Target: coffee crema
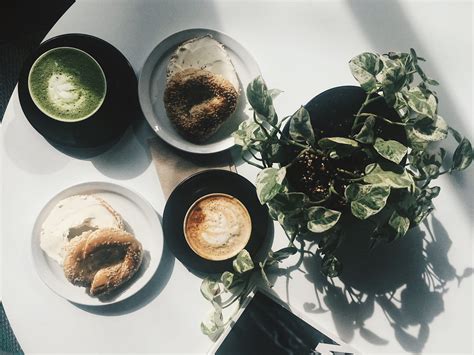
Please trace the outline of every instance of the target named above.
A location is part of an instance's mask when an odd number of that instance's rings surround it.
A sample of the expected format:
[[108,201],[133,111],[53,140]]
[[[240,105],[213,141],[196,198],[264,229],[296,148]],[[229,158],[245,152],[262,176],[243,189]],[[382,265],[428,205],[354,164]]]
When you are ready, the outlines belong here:
[[94,58],[85,52],[76,48],[68,47],[58,47],[45,52],[35,61],[30,70],[28,78],[28,86],[31,97],[36,106],[45,114],[54,119],[65,122],[74,122],[83,120],[93,115],[100,107],[105,99],[106,91],[106,80],[103,70]]
[[245,206],[236,197],[221,193],[214,193],[199,198],[189,209],[184,220],[184,234],[187,242],[191,249],[198,255],[205,259],[216,261],[225,260],[233,257],[244,249],[250,238],[252,228],[252,224],[250,216]]

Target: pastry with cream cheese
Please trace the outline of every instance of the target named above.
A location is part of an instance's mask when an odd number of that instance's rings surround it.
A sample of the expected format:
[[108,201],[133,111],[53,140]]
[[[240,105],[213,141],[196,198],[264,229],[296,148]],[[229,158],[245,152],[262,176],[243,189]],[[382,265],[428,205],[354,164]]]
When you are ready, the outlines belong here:
[[96,230],[102,228],[111,228],[124,229],[124,223],[120,215],[102,199],[93,195],[74,195],[58,202],[53,208],[42,224],[40,235],[40,247],[46,254],[62,266],[68,245],[72,239],[80,235],[84,232]]
[[181,71],[191,68],[205,70],[215,75],[219,75],[230,82],[238,93],[240,90],[239,80],[231,59],[224,46],[224,45],[214,39],[209,35],[191,39],[181,44],[175,51],[171,57],[167,69],[167,74],[168,80],[173,76]]
[[188,140],[198,143],[203,143],[211,137],[234,112],[236,108],[240,90],[239,81],[231,60],[223,45],[208,35],[186,41],[178,47],[171,57],[167,69],[167,81],[164,96],[164,103],[167,114],[179,133]]
[[93,231],[84,232],[80,237],[76,238],[70,243],[64,262],[64,272],[66,277],[72,284],[89,288],[89,293],[93,296],[98,296],[109,293],[116,289],[130,279],[137,271],[141,265],[143,253],[141,243],[131,234],[125,231],[114,228],[103,228]]

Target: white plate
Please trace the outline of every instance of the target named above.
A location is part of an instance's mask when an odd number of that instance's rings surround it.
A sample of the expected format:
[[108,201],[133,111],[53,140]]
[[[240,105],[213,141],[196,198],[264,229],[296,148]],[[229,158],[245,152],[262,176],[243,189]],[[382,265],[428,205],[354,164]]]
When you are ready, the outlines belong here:
[[[228,149],[234,145],[234,140],[231,136],[232,132],[236,130],[241,122],[251,117],[250,106],[247,101],[245,92],[248,83],[261,74],[257,64],[249,52],[235,40],[227,35],[220,32],[208,29],[189,29],[173,34],[165,39],[155,47],[147,59],[141,71],[139,78],[139,87],[138,91],[141,108],[148,122],[152,128],[164,141],[177,148],[188,152],[204,154],[215,153]],[[232,61],[240,82],[240,95],[236,111],[219,129],[216,134],[212,136],[206,144],[196,144],[188,141],[178,134],[167,116],[163,101],[163,97],[166,84],[166,76],[167,68],[170,57],[178,46],[186,40],[209,34],[224,45]]]
[[[105,182],[89,182],[70,187],[54,196],[44,207],[40,213],[34,225],[31,246],[34,266],[42,281],[53,291],[60,296],[75,303],[86,305],[102,305],[115,303],[123,300],[136,293],[147,284],[157,270],[163,251],[163,236],[161,224],[158,215],[150,204],[136,193],[118,185]],[[64,275],[62,267],[46,255],[40,247],[40,233],[43,222],[52,209],[60,200],[78,194],[94,194],[103,199],[122,216],[127,230],[135,235],[142,244],[144,252],[142,265],[135,275],[122,287],[107,298],[98,299],[87,294],[84,287],[75,286],[68,282]]]

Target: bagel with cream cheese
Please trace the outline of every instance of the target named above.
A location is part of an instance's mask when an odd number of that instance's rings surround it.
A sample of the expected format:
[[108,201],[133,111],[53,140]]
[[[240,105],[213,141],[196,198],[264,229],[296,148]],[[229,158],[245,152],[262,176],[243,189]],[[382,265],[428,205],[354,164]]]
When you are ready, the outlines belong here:
[[125,231],[114,228],[105,228],[92,231],[88,231],[73,239],[70,244],[65,258],[63,268],[66,278],[73,284],[79,286],[89,287],[89,293],[93,296],[98,296],[109,293],[130,279],[137,271],[141,265],[143,253],[141,243],[131,234]]
[[238,97],[238,92],[230,82],[220,75],[211,73],[210,71],[200,69],[190,68],[176,73],[168,80],[164,94],[164,102],[167,114],[179,133],[187,139],[193,142],[200,143],[204,142],[219,129],[219,128],[236,109]]

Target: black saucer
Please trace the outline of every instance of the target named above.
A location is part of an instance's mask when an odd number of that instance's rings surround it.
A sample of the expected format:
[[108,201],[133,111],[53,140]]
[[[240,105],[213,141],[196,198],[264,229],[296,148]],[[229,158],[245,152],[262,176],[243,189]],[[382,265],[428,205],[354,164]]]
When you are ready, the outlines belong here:
[[185,239],[183,228],[183,224],[186,213],[193,203],[200,197],[213,193],[225,193],[235,197],[241,201],[247,209],[251,217],[252,225],[252,232],[248,243],[245,248],[254,259],[267,234],[269,218],[266,206],[261,205],[257,197],[255,186],[245,178],[233,172],[222,170],[208,170],[193,175],[182,182],[174,189],[168,200],[163,213],[163,230],[166,243],[177,258],[186,266],[197,271],[208,273],[217,273],[232,269],[232,262],[233,258],[222,261],[211,261],[202,258],[192,251]]
[[[63,147],[80,148],[94,148],[105,145],[119,138],[127,128],[140,114],[137,89],[137,79],[133,69],[130,64],[120,51],[104,40],[86,34],[65,34],[45,41],[26,61],[23,66],[18,83],[18,91],[21,106],[28,120],[36,130],[52,143]],[[55,47],[72,47],[80,49],[91,55],[101,66],[105,75],[107,84],[107,92],[103,104],[95,114],[83,121],[67,123],[52,119],[39,110],[32,100],[28,88],[28,77],[30,69],[35,60],[43,53]]]

